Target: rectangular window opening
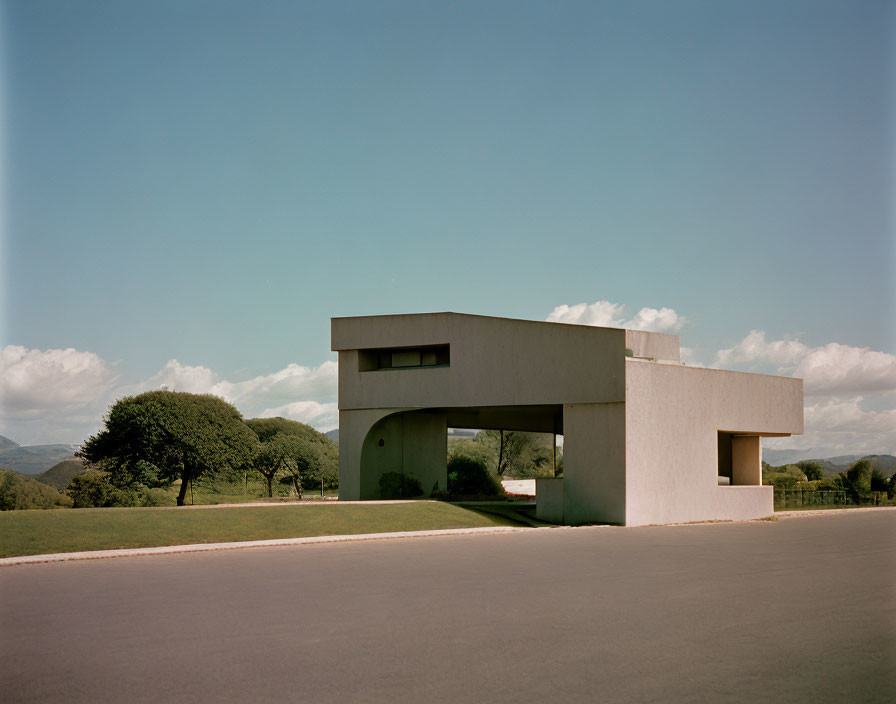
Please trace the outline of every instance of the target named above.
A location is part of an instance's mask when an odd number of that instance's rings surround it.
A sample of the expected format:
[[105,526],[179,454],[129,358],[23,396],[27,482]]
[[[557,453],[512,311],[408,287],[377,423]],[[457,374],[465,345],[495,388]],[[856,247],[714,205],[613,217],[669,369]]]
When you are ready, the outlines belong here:
[[732,483],[732,458],[731,433],[718,431],[718,486],[730,486]]
[[746,432],[718,431],[718,485],[723,486],[758,486],[762,484],[761,471],[761,455],[760,438],[758,434]]
[[383,349],[374,349],[358,350],[359,371],[412,369],[445,367],[450,366],[450,345],[431,345],[429,346]]

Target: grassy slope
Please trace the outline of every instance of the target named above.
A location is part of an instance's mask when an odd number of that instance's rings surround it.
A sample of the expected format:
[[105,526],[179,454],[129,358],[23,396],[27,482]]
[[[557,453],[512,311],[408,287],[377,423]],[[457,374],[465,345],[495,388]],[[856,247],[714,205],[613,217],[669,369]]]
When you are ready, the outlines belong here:
[[45,471],[33,477],[36,480],[54,487],[59,491],[63,491],[69,484],[76,474],[86,469],[84,461],[79,458],[74,457],[61,461]]
[[445,503],[420,501],[404,504],[370,505],[357,504],[205,509],[133,508],[11,511],[0,512],[0,557],[107,549],[316,536],[507,525],[509,521]]

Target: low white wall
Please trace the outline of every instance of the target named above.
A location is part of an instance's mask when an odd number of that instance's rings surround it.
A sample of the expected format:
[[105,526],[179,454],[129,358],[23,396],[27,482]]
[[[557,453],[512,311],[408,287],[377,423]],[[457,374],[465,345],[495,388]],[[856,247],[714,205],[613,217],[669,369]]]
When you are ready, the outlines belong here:
[[536,485],[536,517],[541,520],[553,523],[562,524],[564,520],[563,504],[564,482],[563,478],[540,478],[533,481]]

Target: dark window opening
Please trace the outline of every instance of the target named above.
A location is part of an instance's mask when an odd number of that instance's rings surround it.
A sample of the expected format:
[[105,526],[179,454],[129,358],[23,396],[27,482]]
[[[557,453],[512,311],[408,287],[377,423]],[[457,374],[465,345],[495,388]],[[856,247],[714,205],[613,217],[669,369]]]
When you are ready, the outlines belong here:
[[732,483],[732,452],[731,433],[728,432],[718,431],[718,484],[721,486],[730,486]]
[[358,350],[359,371],[366,371],[390,369],[405,369],[443,367],[450,365],[449,345],[385,349]]

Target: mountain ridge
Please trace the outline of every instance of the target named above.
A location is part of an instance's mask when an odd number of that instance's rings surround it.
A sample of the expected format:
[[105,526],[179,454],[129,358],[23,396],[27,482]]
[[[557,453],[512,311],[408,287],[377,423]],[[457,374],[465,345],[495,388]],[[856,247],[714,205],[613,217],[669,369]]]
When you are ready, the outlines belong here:
[[13,471],[27,475],[37,475],[47,470],[62,460],[74,457],[76,446],[64,444],[49,444],[45,445],[19,446],[0,448],[0,468]]

